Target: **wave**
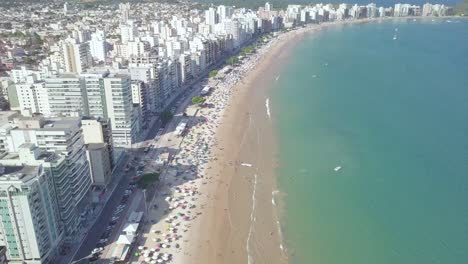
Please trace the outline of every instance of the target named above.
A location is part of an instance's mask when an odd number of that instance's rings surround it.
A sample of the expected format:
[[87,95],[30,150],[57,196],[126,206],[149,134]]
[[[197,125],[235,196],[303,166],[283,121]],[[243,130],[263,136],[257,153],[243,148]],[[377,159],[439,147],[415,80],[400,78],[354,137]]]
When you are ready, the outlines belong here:
[[265,103],[267,114],[269,118],[270,120],[271,118],[271,116],[269,104],[269,98],[267,98]]
[[280,245],[279,243],[279,248],[280,248],[282,252],[284,252],[283,239],[281,228],[281,226],[277,212],[276,207],[275,197],[279,192],[278,190],[274,190],[273,192],[272,190],[272,204],[275,208],[274,209],[275,216],[277,220],[276,222],[278,235],[279,237]]
[[251,222],[248,235],[246,244],[246,248],[248,259],[248,264],[252,264],[253,262],[253,258],[250,253],[250,239],[252,235],[253,231],[253,227],[255,220],[254,214],[255,212],[255,197],[257,185],[257,174],[254,174],[254,186],[252,196],[252,209],[250,217],[251,221]]

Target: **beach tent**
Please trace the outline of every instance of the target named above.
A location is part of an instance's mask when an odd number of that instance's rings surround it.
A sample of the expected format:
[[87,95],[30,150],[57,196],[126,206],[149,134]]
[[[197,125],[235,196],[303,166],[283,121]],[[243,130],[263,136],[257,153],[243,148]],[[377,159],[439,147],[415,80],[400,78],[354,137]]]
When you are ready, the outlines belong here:
[[128,245],[132,244],[135,238],[135,236],[133,235],[120,235],[116,243],[119,244],[123,244]]
[[128,235],[135,235],[137,230],[138,230],[139,224],[137,223],[127,223],[124,227],[123,232]]

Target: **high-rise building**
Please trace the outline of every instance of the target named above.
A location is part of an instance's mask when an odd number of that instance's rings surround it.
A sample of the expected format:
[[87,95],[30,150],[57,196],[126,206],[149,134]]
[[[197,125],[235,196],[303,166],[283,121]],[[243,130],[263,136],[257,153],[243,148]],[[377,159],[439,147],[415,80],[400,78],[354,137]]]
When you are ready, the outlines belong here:
[[45,87],[45,82],[41,81],[41,82],[28,83],[16,84],[16,91],[19,104],[19,109],[23,115],[30,115],[34,113],[40,113],[44,115],[50,115],[50,110],[48,96],[47,91]]
[[89,115],[87,101],[85,96],[86,92],[83,80],[77,74],[65,74],[51,78],[47,78],[45,81],[45,89],[47,93],[48,105],[51,116],[58,116],[62,115],[67,116],[85,116]]
[[219,23],[223,23],[224,20],[227,19],[231,18],[233,10],[231,6],[227,6],[221,5],[217,7],[218,24]]
[[216,9],[211,7],[209,9],[205,11],[205,24],[212,26],[214,26],[217,22],[217,16]]
[[52,263],[64,235],[63,224],[60,219],[60,209],[57,202],[54,180],[49,170],[56,162],[63,163],[63,158],[56,154],[42,151],[33,144],[25,143],[18,147],[18,155],[11,155],[0,160],[0,230],[1,244],[7,248],[7,257],[10,263]]
[[9,131],[8,141],[10,142],[9,148],[9,152],[19,152],[22,145],[26,143],[35,145],[43,151],[52,152],[60,156],[50,162],[50,167],[42,166],[52,175],[58,204],[59,208],[60,218],[63,223],[64,228],[67,239],[73,240],[78,232],[80,224],[80,214],[87,209],[89,204],[88,195],[91,185],[91,180],[81,129],[81,118],[63,118],[45,119],[41,117],[33,117],[29,118],[21,118],[14,121],[17,128]]
[[431,16],[432,14],[432,4],[428,3],[427,3],[423,5],[422,14],[422,16]]
[[62,42],[62,53],[65,71],[72,73],[80,73],[92,66],[92,57],[90,52],[89,43],[78,43],[75,39],[71,38],[67,38],[66,40]]
[[130,41],[134,41],[138,34],[137,35],[137,30],[135,26],[134,25],[133,21],[128,21],[124,24],[121,24],[120,27],[121,42],[124,44],[126,44]]
[[102,61],[105,62],[107,53],[106,40],[106,35],[104,31],[97,30],[99,31],[97,31],[91,35],[90,47],[90,51],[93,58],[98,61]]
[[119,8],[121,15],[121,21],[125,23],[126,22],[128,21],[129,17],[129,12],[131,7],[130,3],[121,3],[119,4]]
[[133,105],[132,100],[131,81],[128,75],[109,73],[108,69],[102,71],[96,70],[95,71],[80,75],[84,88],[84,100],[86,100],[86,104],[87,110],[83,112],[88,116],[98,118],[102,118],[109,121],[110,128],[112,132],[113,147],[128,147],[137,140],[138,132],[136,119],[133,115]]
[[110,121],[110,126],[111,128],[114,147],[130,147],[132,143],[136,142],[138,135],[138,129],[137,118],[133,116],[133,108],[131,86],[131,81],[129,75],[114,74],[110,74],[103,79],[103,86],[105,93],[105,103],[107,110],[107,117]]

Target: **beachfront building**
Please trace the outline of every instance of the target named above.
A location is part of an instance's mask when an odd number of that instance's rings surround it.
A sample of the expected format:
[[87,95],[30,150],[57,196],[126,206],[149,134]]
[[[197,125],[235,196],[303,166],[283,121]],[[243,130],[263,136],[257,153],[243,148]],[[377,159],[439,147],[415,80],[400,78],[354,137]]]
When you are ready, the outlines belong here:
[[18,147],[18,152],[4,155],[0,160],[0,236],[2,243],[6,248],[6,252],[9,263],[52,263],[64,236],[64,225],[60,218],[60,208],[57,202],[57,197],[54,180],[51,169],[64,162],[63,156],[50,152],[43,151],[33,144],[25,143]]
[[81,129],[81,119],[72,117],[64,118],[56,118],[46,119],[42,117],[23,117],[15,120],[14,123],[15,128],[10,130],[7,136],[8,148],[8,153],[17,153],[21,150],[21,146],[26,143],[36,145],[40,150],[54,153],[60,156],[54,161],[50,167],[50,172],[54,180],[57,201],[59,206],[60,218],[64,225],[66,237],[71,240],[76,236],[80,226],[80,214],[87,209],[89,202],[87,196],[90,190],[91,180]]
[[140,126],[138,117],[134,115],[131,86],[131,81],[129,75],[110,74],[102,79],[104,88],[106,109],[107,114],[106,118],[110,119],[110,125],[112,133],[113,144],[115,148],[124,148],[129,147],[137,140]]

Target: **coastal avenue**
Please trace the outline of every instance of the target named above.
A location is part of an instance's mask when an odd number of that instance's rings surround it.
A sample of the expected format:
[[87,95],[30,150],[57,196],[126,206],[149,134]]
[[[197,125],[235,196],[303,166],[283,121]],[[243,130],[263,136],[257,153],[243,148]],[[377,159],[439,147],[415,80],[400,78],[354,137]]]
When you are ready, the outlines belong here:
[[[170,122],[164,127],[163,127],[160,119],[153,123],[144,140],[133,145],[131,150],[127,152],[127,156],[120,162],[117,175],[123,174],[123,177],[117,177],[119,181],[96,221],[87,233],[76,251],[72,256],[61,261],[63,263],[69,263],[70,258],[76,263],[80,263],[90,257],[92,252],[111,219],[112,213],[118,205],[122,198],[125,190],[129,187],[130,179],[135,176],[136,171],[134,167],[122,174],[123,168],[130,165],[132,161],[136,158],[141,161],[146,157],[150,156],[149,161],[154,160],[161,151],[165,149],[170,150],[172,156],[177,150],[175,142],[172,138],[172,133],[183,117],[184,110],[191,104],[191,98],[199,94],[207,80],[205,76],[211,70],[220,68],[229,56],[227,54],[217,63],[208,69],[205,74],[195,80],[194,83],[184,88],[183,93],[172,99],[172,102],[166,107],[169,109],[176,107],[174,116]],[[154,170],[149,163],[145,163],[144,171],[149,171]],[[152,148],[149,153],[144,153],[144,148],[148,146]],[[248,46],[255,42],[257,37],[244,45]],[[156,138],[161,128],[164,128],[160,137]],[[154,195],[154,191],[148,193],[149,198]],[[119,222],[125,221],[124,217],[120,218]],[[120,230],[114,230],[114,232],[120,232]]]

